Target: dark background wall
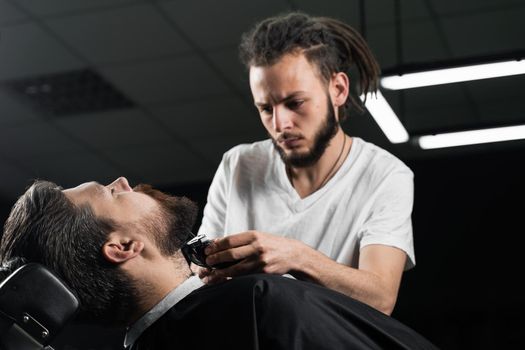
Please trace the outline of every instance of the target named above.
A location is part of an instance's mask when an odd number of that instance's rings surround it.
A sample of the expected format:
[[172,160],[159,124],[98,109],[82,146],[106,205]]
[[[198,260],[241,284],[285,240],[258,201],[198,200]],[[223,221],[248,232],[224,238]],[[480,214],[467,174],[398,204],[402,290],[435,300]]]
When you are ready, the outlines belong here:
[[[516,348],[525,345],[522,335],[525,290],[522,285],[524,219],[525,211],[525,188],[524,143],[515,143],[510,147],[495,146],[474,150],[464,149],[459,156],[438,156],[406,162],[415,172],[415,204],[413,217],[417,265],[414,269],[405,273],[397,305],[393,316],[418,331],[443,349],[477,349]],[[118,349],[121,343],[119,330],[101,329],[84,325],[71,325],[57,341],[56,348],[71,349]],[[204,206],[209,183],[199,183],[191,185],[164,188],[167,192],[190,197]],[[3,219],[7,216],[9,203],[1,205]]]
[[461,156],[414,161],[409,163],[416,175],[415,207],[413,216],[417,265],[413,270],[406,273],[403,281],[398,304],[394,316],[415,328],[444,349],[474,349],[519,348],[518,344],[524,345],[521,333],[523,327],[524,289],[521,282],[523,274],[523,219],[525,211],[525,169],[523,162],[524,149],[522,145],[511,150],[495,150],[478,153],[468,153]]

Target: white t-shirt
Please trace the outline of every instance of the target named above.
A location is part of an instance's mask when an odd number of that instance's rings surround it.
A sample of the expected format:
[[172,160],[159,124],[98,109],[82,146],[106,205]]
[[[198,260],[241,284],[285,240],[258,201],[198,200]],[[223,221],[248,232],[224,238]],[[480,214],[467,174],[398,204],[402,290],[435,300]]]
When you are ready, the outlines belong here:
[[323,187],[302,200],[289,181],[284,164],[270,140],[237,146],[225,153],[211,185],[199,233],[204,233],[212,238],[253,230],[265,232],[300,240],[340,263],[357,268],[360,248],[370,244],[380,244],[396,247],[406,252],[408,257],[405,270],[415,265],[411,217],[413,202],[413,173],[406,165],[390,153],[357,137],[353,137],[353,143],[348,156],[339,170]]

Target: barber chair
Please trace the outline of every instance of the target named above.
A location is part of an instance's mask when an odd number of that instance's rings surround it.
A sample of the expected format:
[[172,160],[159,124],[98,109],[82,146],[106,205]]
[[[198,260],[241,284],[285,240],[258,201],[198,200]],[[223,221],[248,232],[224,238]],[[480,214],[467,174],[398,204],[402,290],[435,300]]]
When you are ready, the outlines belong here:
[[19,268],[8,276],[4,281],[0,281],[0,350],[52,350],[50,343],[62,328],[75,314],[79,306],[79,302],[73,294],[56,276],[43,266],[35,263],[29,263]]

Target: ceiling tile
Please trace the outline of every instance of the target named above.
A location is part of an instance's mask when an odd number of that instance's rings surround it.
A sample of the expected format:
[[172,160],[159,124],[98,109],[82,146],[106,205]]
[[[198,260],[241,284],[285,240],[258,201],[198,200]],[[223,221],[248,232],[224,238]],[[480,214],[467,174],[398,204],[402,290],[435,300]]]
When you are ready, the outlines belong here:
[[198,46],[204,48],[211,48],[238,44],[242,33],[250,29],[258,20],[290,10],[286,1],[280,0],[269,0],[261,1],[257,4],[251,1],[237,0],[224,0],[220,2],[220,7],[215,0],[203,0],[199,1],[175,1],[161,2],[160,4],[165,11]]
[[480,101],[478,104],[480,113],[480,120],[487,126],[494,126],[525,125],[525,112],[523,109],[523,102],[525,96],[522,96],[520,100],[510,99],[493,99]]
[[[522,103],[525,101],[525,89],[523,88],[525,85],[525,75],[517,75],[513,76],[503,77],[498,78],[478,80],[468,82],[469,89],[477,101],[485,101],[493,99],[510,102],[513,101],[518,101]],[[504,107],[502,104],[500,107]]]
[[[367,27],[372,27],[395,23],[396,10],[394,1],[372,0],[366,0],[365,4]],[[427,20],[429,17],[428,9],[425,5],[424,1],[418,0],[405,0],[400,1],[401,19],[403,21],[403,25],[407,22],[418,20]]]
[[417,133],[433,131],[437,132],[446,129],[450,129],[461,128],[475,124],[479,117],[476,113],[475,107],[468,103],[466,87],[461,84],[448,84],[417,89],[404,90],[405,112],[403,118],[406,127],[410,133]]
[[212,137],[199,140],[194,140],[191,145],[202,154],[212,161],[216,170],[217,167],[222,159],[223,154],[235,146],[242,144],[247,144],[267,139],[267,135],[261,132],[257,133],[251,132],[253,133],[241,133],[227,137]]
[[34,14],[42,16],[58,14],[74,11],[83,11],[100,8],[143,2],[139,0],[88,0],[90,1],[82,0],[47,0],[43,1],[39,0],[15,0],[22,6]]
[[525,110],[523,107],[523,101],[525,101],[525,89],[522,88],[525,86],[525,74],[520,76],[506,77],[494,79],[488,79],[469,82],[468,85],[473,97],[479,106],[482,121],[490,125],[525,124]]
[[401,63],[426,62],[440,60],[448,58],[447,52],[434,23],[428,20],[417,20],[408,22],[403,24],[402,37],[402,45],[403,51],[401,57],[402,61],[398,63],[398,52],[395,23],[368,28],[368,42],[374,54],[383,68],[390,68]]
[[167,142],[170,140],[170,135],[157,124],[151,121],[142,111],[135,109],[122,110],[91,114],[86,114],[78,115],[57,119],[56,124],[75,137],[97,149],[103,149],[152,143]]
[[157,186],[164,185],[170,185],[208,180],[213,175],[214,169],[211,163],[204,162],[184,147],[178,144],[173,142],[161,145],[146,145],[138,147],[129,147],[118,149],[105,150],[105,154],[111,158],[115,163],[120,165],[124,168],[131,169],[139,175],[144,182]]
[[4,0],[0,0],[0,26],[6,24],[26,19],[28,17],[23,13],[21,12],[14,7],[8,2]]
[[525,16],[525,6],[520,8],[502,11],[497,11],[468,16],[445,18],[442,21],[445,33],[455,56],[459,57],[491,54],[522,49],[524,48],[525,28],[523,24],[523,19]]
[[104,11],[49,20],[47,24],[70,45],[78,50],[91,62],[123,61],[171,55],[190,51],[189,47],[157,12],[149,5],[143,4]]
[[36,178],[54,182],[65,188],[74,187],[82,183],[90,181],[97,181],[101,183],[109,183],[121,175],[121,172],[115,167],[104,160],[91,153],[85,152],[69,152],[58,155],[33,157],[21,160],[26,166],[31,168]]
[[408,130],[411,135],[433,134],[445,132],[451,132],[471,129],[476,128],[479,119],[474,116],[472,109],[467,103],[462,103],[464,104],[452,106],[448,108],[442,106],[434,107],[417,114],[411,114],[407,113],[406,119],[410,122],[405,124]]
[[81,67],[82,63],[71,54],[54,39],[44,32],[34,24],[24,24],[8,27],[2,29],[2,48],[0,51],[0,80],[4,80],[70,70]]
[[39,118],[38,113],[31,108],[31,106],[25,104],[20,101],[17,97],[13,95],[5,89],[0,87],[0,125],[23,123],[32,120]]
[[101,68],[101,72],[105,76],[128,97],[138,103],[149,104],[164,102],[171,102],[183,99],[195,99],[201,96],[220,96],[227,92],[226,86],[200,57],[191,55],[172,59]]
[[216,50],[211,50],[206,54],[224,74],[228,78],[230,82],[234,84],[238,91],[245,95],[247,99],[252,100],[249,84],[249,80],[248,73],[244,66],[240,61],[237,46],[232,47]]
[[414,21],[404,24],[403,30],[403,58],[404,62],[430,62],[450,58],[447,52],[445,44],[442,41],[434,22],[430,21]]
[[22,169],[8,161],[4,159],[0,158],[0,196],[7,199],[12,200],[23,194],[28,185],[30,185],[35,176]]
[[295,0],[294,3],[299,11],[301,11],[313,16],[326,16],[336,18],[352,26],[356,29],[359,29],[359,12],[358,1],[353,1],[327,0],[322,1],[314,0]]
[[446,15],[462,13],[483,12],[488,12],[499,9],[514,7],[524,7],[525,3],[520,0],[464,0],[460,1],[454,0],[432,0],[433,6],[438,14]]
[[391,27],[382,26],[382,27],[369,28],[367,38],[367,42],[371,50],[378,62],[381,67],[384,68],[391,67],[397,64],[395,33]]
[[[430,15],[428,6],[426,5],[426,1],[416,0],[405,0],[399,1],[401,8],[401,19],[408,22],[420,20],[424,21],[429,19]],[[381,0],[375,0],[375,2],[381,6],[381,3],[384,7],[385,2]]]
[[415,113],[420,113],[430,108],[439,107],[448,107],[457,105],[463,103],[465,100],[464,94],[462,90],[461,84],[446,84],[442,85],[432,86],[428,87],[401,91],[396,92],[405,94],[406,107]]
[[65,136],[52,126],[42,121],[34,121],[36,122],[27,123],[11,126],[5,126],[0,128],[0,149],[5,151],[8,150],[10,157],[22,160],[24,158],[47,154],[58,154],[66,152],[77,151],[80,149],[71,139]]
[[386,24],[390,24],[394,23],[395,13],[394,1],[390,1],[386,2],[379,0],[369,0],[365,1],[366,17],[367,27],[370,28]]
[[[404,62],[422,59],[421,56],[428,57],[433,57],[435,53],[441,46],[433,47],[438,41],[436,30],[430,20],[428,11],[423,2],[418,0],[401,1],[402,39],[403,52],[402,58]],[[372,51],[378,60],[381,68],[389,68],[398,64],[397,40],[394,2],[386,2],[378,0],[366,1],[366,10],[367,30],[366,39]],[[417,46],[421,43],[425,43],[425,49],[417,50]],[[429,35],[431,39],[426,39],[425,35]],[[425,51],[430,47],[430,52]]]
[[256,132],[262,132],[263,128],[257,113],[255,107],[251,108],[234,96],[231,97],[218,99],[206,99],[196,102],[170,106],[166,106],[152,109],[152,112],[168,125],[174,132],[178,133],[188,141],[196,140],[199,142],[204,139],[212,137],[221,137],[225,139],[238,135],[249,134]]

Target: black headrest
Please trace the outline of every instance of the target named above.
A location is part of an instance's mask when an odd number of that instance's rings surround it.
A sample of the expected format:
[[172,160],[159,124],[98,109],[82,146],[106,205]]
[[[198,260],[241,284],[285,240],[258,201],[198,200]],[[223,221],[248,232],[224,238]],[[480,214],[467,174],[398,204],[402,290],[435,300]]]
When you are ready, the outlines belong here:
[[79,306],[79,302],[70,290],[51,272],[43,266],[35,263],[29,263],[19,268],[3,281],[0,281],[0,349],[8,350],[15,349],[40,349],[48,345],[66,323],[75,313]]

